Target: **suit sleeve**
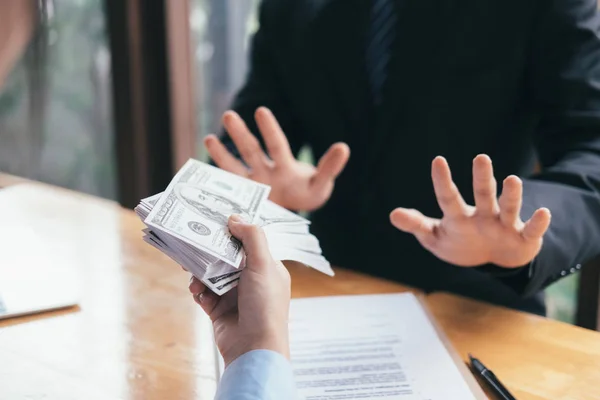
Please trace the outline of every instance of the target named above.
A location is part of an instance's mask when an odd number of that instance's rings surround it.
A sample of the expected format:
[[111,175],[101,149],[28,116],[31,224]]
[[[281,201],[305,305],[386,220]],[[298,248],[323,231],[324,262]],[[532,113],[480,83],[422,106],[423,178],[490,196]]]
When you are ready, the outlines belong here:
[[542,0],[532,47],[529,82],[534,106],[538,109],[540,118],[535,138],[535,144],[541,166],[540,173],[524,181],[522,218],[529,218],[538,207],[547,207],[552,213],[551,226],[545,235],[542,250],[528,268],[524,268],[518,275],[506,277],[506,282],[525,295],[532,295],[555,281],[580,269],[582,265],[600,254],[600,22],[596,0]]
[[[245,83],[237,94],[233,102],[232,109],[237,112],[246,123],[251,131],[260,141],[264,149],[264,144],[253,115],[259,106],[268,107],[274,114],[286,135],[291,147],[293,154],[297,155],[304,142],[299,129],[299,121],[295,120],[292,111],[289,94],[283,74],[287,37],[292,34],[290,11],[292,2],[288,0],[263,0],[259,13],[259,28],[253,38],[250,51],[249,70]],[[221,139],[231,152],[239,158],[239,154],[234,144],[224,130],[221,134]]]

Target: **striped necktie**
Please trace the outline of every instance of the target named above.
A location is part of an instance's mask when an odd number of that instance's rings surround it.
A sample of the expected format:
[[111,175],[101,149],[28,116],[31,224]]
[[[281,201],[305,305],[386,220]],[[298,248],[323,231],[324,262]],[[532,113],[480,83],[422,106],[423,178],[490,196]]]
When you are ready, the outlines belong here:
[[392,43],[395,37],[396,14],[394,4],[394,0],[372,0],[371,16],[367,39],[366,58],[366,69],[373,100],[376,105],[380,105],[382,98],[382,89],[388,74],[388,66],[390,59],[390,54]]

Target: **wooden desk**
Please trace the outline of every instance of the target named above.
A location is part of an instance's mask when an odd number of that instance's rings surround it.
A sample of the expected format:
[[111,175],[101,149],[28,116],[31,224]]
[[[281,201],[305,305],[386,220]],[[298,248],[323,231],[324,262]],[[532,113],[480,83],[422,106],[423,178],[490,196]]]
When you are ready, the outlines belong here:
[[[113,203],[56,189],[70,203],[58,215],[64,224],[80,231],[83,261],[80,266],[84,295],[79,308],[0,322],[0,399],[36,398],[70,400],[123,399],[212,399],[215,388],[215,355],[212,347],[209,322],[187,293],[188,275],[164,255],[141,241],[141,223],[134,214]],[[560,323],[443,294],[433,294],[427,299],[434,314],[461,355],[472,352],[492,367],[520,399],[600,399],[600,334]],[[295,297],[337,294],[381,293],[410,290],[400,285],[341,269],[333,279],[300,266],[290,266]],[[15,181],[0,175],[0,186]]]
[[533,315],[502,308],[443,293],[428,295],[427,301],[434,316],[463,359],[468,359],[468,352],[479,358],[500,377],[518,399],[554,399],[558,400],[593,399],[600,399],[600,333]]

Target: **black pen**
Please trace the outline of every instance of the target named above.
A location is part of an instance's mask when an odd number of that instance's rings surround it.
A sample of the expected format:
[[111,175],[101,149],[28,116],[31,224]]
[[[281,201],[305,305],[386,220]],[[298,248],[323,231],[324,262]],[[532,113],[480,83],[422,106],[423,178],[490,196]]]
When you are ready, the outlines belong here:
[[485,367],[480,361],[469,354],[469,357],[471,366],[480,377],[492,388],[494,392],[500,399],[505,400],[517,400],[506,388],[498,379],[493,372]]

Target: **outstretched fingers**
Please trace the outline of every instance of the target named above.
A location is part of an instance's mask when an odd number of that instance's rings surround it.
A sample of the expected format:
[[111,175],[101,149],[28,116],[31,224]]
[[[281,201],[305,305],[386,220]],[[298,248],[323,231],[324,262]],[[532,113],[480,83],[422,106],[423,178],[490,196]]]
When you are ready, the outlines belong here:
[[468,207],[461,195],[456,185],[453,181],[448,163],[445,158],[438,156],[432,161],[432,170],[431,172],[436,198],[441,209],[445,216],[454,217],[458,217],[467,215]]
[[269,166],[269,161],[262,149],[258,140],[250,131],[244,122],[238,114],[232,111],[227,111],[223,117],[223,123],[229,135],[235,144],[239,152],[243,159],[253,172],[259,172],[265,169]]
[[522,203],[522,193],[523,191],[521,179],[516,176],[512,175],[504,179],[501,195],[499,199],[500,215],[501,222],[507,227],[515,227],[520,221],[520,214]]
[[473,187],[476,210],[476,214],[487,217],[493,217],[497,215],[499,211],[499,208],[496,196],[497,192],[496,181],[493,174],[492,162],[488,155],[480,154],[473,161]]
[[537,240],[541,239],[548,229],[550,225],[551,219],[551,215],[550,211],[546,208],[541,208],[536,210],[530,219],[526,222],[524,227],[522,231],[522,235],[525,239],[530,240]]
[[214,134],[210,134],[203,140],[210,156],[217,166],[222,169],[233,173],[240,176],[247,176],[248,171],[241,161],[234,157],[225,146]]
[[295,160],[288,141],[276,118],[270,110],[265,107],[260,107],[255,114],[255,120],[265,142],[269,155],[274,162],[275,160],[275,167],[279,167],[288,165],[294,162]]
[[328,186],[336,179],[343,170],[347,163],[350,155],[350,150],[347,144],[343,143],[336,143],[330,147],[328,151],[324,154],[317,165],[316,172],[311,181],[311,185],[314,189],[319,190]]
[[397,208],[390,214],[391,223],[398,229],[407,233],[413,234],[426,248],[431,249],[435,244],[437,242],[436,229],[440,221],[436,219],[424,216],[422,213],[415,209]]

